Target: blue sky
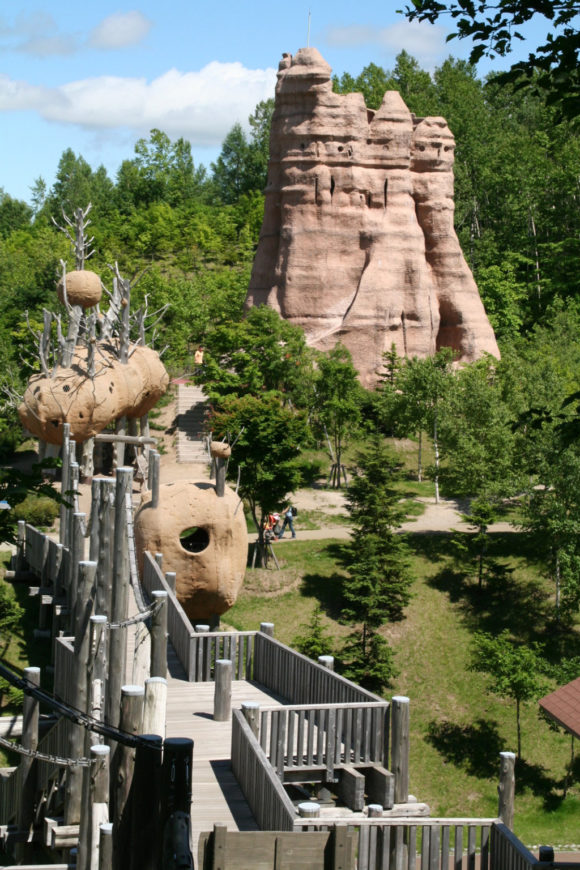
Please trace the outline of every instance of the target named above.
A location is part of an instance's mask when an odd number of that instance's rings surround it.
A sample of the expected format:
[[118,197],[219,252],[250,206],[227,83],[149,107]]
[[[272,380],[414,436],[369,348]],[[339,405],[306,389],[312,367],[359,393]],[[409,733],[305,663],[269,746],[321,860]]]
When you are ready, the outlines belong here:
[[[71,147],[95,168],[102,163],[113,179],[121,160],[132,157],[135,140],[157,126],[173,138],[183,136],[190,140],[196,164],[214,161],[224,137],[236,120],[244,124],[258,101],[273,95],[276,69],[283,52],[293,53],[306,44],[310,9],[310,44],[319,50],[338,75],[346,71],[356,75],[371,61],[390,69],[402,47],[418,59],[424,68],[433,69],[449,55],[467,57],[469,45],[455,40],[447,45],[445,25],[411,24],[396,12],[407,0],[299,0],[286,4],[270,0],[203,2],[199,0],[142,0],[138,6],[122,6],[108,0],[51,0],[51,4],[24,0],[0,0],[0,188],[13,197],[29,200],[32,182],[41,175],[50,187],[63,149]],[[509,65],[505,61],[494,63],[495,70]],[[489,63],[480,67],[481,75],[491,69]]]

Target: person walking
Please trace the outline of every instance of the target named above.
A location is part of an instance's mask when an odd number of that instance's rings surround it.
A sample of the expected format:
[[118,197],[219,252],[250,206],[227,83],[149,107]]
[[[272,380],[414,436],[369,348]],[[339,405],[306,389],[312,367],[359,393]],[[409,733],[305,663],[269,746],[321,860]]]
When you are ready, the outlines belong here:
[[294,513],[294,509],[289,503],[284,510],[284,519],[281,531],[278,540],[282,539],[284,535],[284,532],[287,526],[290,528],[291,536],[294,540],[296,538],[296,534],[293,523]]

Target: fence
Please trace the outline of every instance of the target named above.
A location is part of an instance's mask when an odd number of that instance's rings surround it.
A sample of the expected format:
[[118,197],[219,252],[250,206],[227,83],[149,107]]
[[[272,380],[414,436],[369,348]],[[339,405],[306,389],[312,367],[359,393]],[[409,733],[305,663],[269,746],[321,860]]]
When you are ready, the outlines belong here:
[[[520,867],[495,863],[491,860],[490,833],[498,823],[498,819],[430,818],[421,819],[365,818],[352,820],[353,827],[358,830],[358,853],[357,870],[374,870],[379,867],[388,870],[450,870],[475,870],[477,857],[477,870],[520,870]],[[333,818],[315,820],[295,818],[294,830],[330,830],[334,825],[344,823],[344,819]]]
[[233,679],[251,679],[253,674],[254,640],[256,632],[196,632],[180,604],[174,592],[152,554],[146,551],[144,559],[142,584],[150,596],[153,591],[166,591],[168,595],[168,633],[176,654],[186,673],[186,678],[191,682],[208,682],[214,679],[216,660],[227,658],[233,662]]
[[261,830],[270,831],[292,831],[296,813],[293,805],[242,713],[235,709],[232,714],[232,741],[231,758],[233,771]]
[[264,633],[258,632],[255,639],[253,678],[275,693],[285,698],[292,704],[338,704],[383,702],[381,698],[288,647]]
[[335,767],[340,764],[382,762],[387,754],[387,734],[389,703],[385,701],[365,704],[321,705],[286,706],[282,708],[260,707],[259,743],[282,780],[285,772],[297,767],[324,767],[330,780],[335,779]]

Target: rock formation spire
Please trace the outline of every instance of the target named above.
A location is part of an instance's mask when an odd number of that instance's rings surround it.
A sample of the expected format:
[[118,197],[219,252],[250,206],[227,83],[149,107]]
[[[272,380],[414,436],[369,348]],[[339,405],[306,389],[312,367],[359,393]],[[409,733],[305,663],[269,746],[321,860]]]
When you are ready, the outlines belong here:
[[447,345],[455,349],[461,361],[470,361],[487,352],[499,357],[496,341],[453,227],[453,137],[443,118],[415,119],[396,90],[387,92],[378,111],[368,110],[360,93],[342,95],[332,92],[331,69],[315,48],[307,48],[283,57],[279,67],[272,127],[264,218],[246,305],[268,304],[305,331],[310,344],[324,351],[340,340],[350,351],[364,385],[373,385],[382,366],[382,355],[394,341],[400,355],[424,357]]

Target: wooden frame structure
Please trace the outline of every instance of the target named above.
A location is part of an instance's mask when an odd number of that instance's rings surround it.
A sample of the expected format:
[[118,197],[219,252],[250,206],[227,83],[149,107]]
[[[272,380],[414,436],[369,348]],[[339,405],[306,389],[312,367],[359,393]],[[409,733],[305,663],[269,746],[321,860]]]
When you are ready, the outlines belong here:
[[[191,684],[211,682],[227,665],[230,680],[253,680],[284,701],[281,706],[249,704],[232,712],[231,765],[236,778],[262,832],[253,836],[273,858],[267,867],[282,867],[280,832],[333,834],[334,842],[348,835],[348,854],[355,850],[357,870],[414,870],[418,861],[422,870],[474,870],[477,852],[480,870],[520,870],[540,864],[509,831],[513,809],[513,755],[502,754],[499,817],[490,819],[433,819],[426,806],[408,798],[408,698],[382,699],[276,640],[269,622],[252,632],[213,632],[190,625],[175,595],[175,575],[162,572],[163,554],[145,554],[143,577],[137,578],[132,536],[131,469],[118,468],[115,479],[94,479],[90,521],[77,511],[73,444],[67,473],[72,496],[62,512],[60,542],[21,522],[12,579],[27,582],[36,577],[40,630],[52,638],[54,683],[52,695],[40,690],[38,669],[28,669],[22,745],[28,753],[18,767],[0,771],[0,835],[24,859],[27,841],[41,841],[58,857],[78,845],[78,870],[193,868],[190,831],[192,741],[188,737],[163,740],[168,636]],[[340,815],[297,807],[289,792],[305,783],[334,790],[347,807]],[[212,847],[203,847],[203,866],[228,868],[238,866],[218,851],[225,835],[218,823]],[[46,735],[38,740],[38,711],[41,701],[52,705],[60,715]],[[128,629],[138,634],[137,652],[131,658],[136,685],[124,685]],[[318,841],[311,854],[300,849],[305,870],[329,866]],[[129,592],[135,601],[134,616],[129,613]],[[115,648],[114,635],[124,640]],[[90,560],[84,559],[88,539]]]

